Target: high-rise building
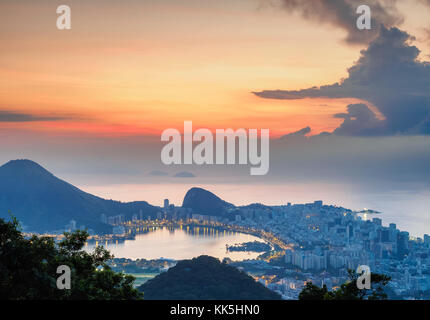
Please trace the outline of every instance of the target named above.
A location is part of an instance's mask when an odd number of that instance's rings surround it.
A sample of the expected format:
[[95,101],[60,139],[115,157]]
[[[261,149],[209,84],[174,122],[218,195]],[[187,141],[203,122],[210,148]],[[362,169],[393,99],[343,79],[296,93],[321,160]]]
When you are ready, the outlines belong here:
[[401,232],[398,234],[397,243],[397,253],[399,258],[404,258],[408,253],[408,249],[409,233],[407,232]]
[[118,224],[124,223],[125,221],[125,216],[123,215],[119,215],[117,216],[118,218]]
[[390,223],[389,228],[389,241],[392,242],[396,242],[397,238],[397,235],[398,231],[395,223]]
[[111,216],[107,218],[107,220],[108,224],[113,225],[115,224],[115,217],[113,216]]
[[347,226],[347,237],[348,239],[352,239],[354,236],[353,224],[352,226],[351,224]]
[[381,242],[389,242],[390,238],[389,234],[389,230],[387,229],[385,229],[381,231]]
[[430,245],[430,236],[428,234],[424,234],[424,243]]
[[314,201],[314,206],[318,208],[321,208],[323,204],[323,201],[319,200],[318,201]]
[[379,218],[373,218],[372,221],[373,223],[379,226],[382,226],[382,220]]

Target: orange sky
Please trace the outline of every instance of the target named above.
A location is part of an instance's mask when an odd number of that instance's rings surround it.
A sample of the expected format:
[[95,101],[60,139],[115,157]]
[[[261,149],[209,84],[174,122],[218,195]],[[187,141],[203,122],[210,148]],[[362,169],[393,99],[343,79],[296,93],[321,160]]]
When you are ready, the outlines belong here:
[[[347,70],[359,56],[362,47],[348,46],[342,42],[344,31],[327,26],[321,27],[267,6],[261,6],[262,1],[226,1],[175,0],[155,1],[88,1],[78,0],[72,2],[72,31],[60,31],[56,29],[56,1],[2,1],[0,15],[2,31],[0,35],[0,110],[45,116],[64,117],[68,120],[13,123],[2,123],[2,127],[47,131],[57,135],[76,132],[88,134],[111,135],[158,134],[167,127],[181,128],[184,120],[192,120],[195,127],[220,128],[269,128],[273,137],[311,126],[313,135],[322,131],[332,131],[342,121],[331,116],[343,111],[352,100],[312,99],[293,101],[266,100],[253,96],[250,92],[267,89],[297,89],[336,82],[347,75]],[[405,24],[410,32],[420,32],[420,26],[426,26],[426,16],[418,6],[413,6],[413,19],[407,19]]]

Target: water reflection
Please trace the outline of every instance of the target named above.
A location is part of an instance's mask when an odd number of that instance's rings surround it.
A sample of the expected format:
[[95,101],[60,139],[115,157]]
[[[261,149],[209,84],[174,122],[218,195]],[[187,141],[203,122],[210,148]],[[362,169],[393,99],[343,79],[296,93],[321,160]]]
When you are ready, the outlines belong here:
[[150,259],[167,258],[179,260],[192,258],[204,254],[216,257],[220,259],[227,257],[233,260],[255,259],[260,253],[248,252],[228,252],[225,245],[230,245],[257,240],[264,241],[254,236],[233,231],[216,228],[200,226],[187,226],[176,227],[158,226],[151,226],[139,227],[132,231],[136,233],[135,239],[123,240],[116,240],[90,243],[84,248],[91,251],[97,244],[105,246],[115,257],[135,259],[141,258]]

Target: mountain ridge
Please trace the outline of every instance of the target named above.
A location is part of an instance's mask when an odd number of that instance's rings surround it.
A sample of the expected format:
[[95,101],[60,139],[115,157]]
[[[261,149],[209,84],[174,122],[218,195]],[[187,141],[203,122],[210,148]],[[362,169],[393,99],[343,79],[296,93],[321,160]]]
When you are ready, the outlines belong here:
[[76,220],[78,227],[83,225],[102,233],[110,233],[112,227],[100,221],[101,214],[108,216],[123,214],[127,217],[137,213],[141,210],[145,216],[157,214],[158,208],[149,204],[145,201],[138,201],[127,203],[104,199],[86,192],[57,177],[34,161],[26,159],[19,159],[10,161],[0,167],[0,217],[7,217],[10,213],[15,216],[31,231],[44,232],[63,228],[71,219]]
[[[25,231],[46,232],[63,230],[70,220],[75,220],[78,228],[82,226],[92,229],[98,233],[112,233],[112,226],[102,222],[101,215],[111,216],[122,215],[127,219],[131,219],[133,215],[140,215],[153,218],[157,217],[157,213],[162,211],[160,207],[152,205],[145,201],[124,202],[105,199],[86,192],[71,184],[57,177],[39,164],[31,160],[25,159],[10,160],[0,167],[0,218],[8,218],[12,213],[22,224]],[[192,213],[226,217],[229,210],[234,209],[234,205],[223,200],[211,192],[202,188],[192,187],[186,194],[183,201],[182,207],[192,209]]]

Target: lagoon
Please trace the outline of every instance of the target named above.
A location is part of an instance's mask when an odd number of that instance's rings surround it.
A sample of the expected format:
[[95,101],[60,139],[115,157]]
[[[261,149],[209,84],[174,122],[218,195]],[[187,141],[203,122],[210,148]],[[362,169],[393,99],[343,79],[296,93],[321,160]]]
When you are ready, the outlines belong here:
[[[228,252],[225,245],[231,245],[254,241],[266,242],[255,236],[247,234],[207,227],[190,227],[180,228],[154,227],[146,228],[145,232],[136,235],[135,239],[121,242],[100,242],[97,244],[102,245],[112,253],[117,258],[142,259],[159,259],[161,258],[179,260],[188,259],[202,255],[209,255],[220,259],[229,258],[235,261],[239,261],[256,258],[262,253],[252,252]],[[88,252],[95,248],[96,243],[88,243],[85,248]]]

